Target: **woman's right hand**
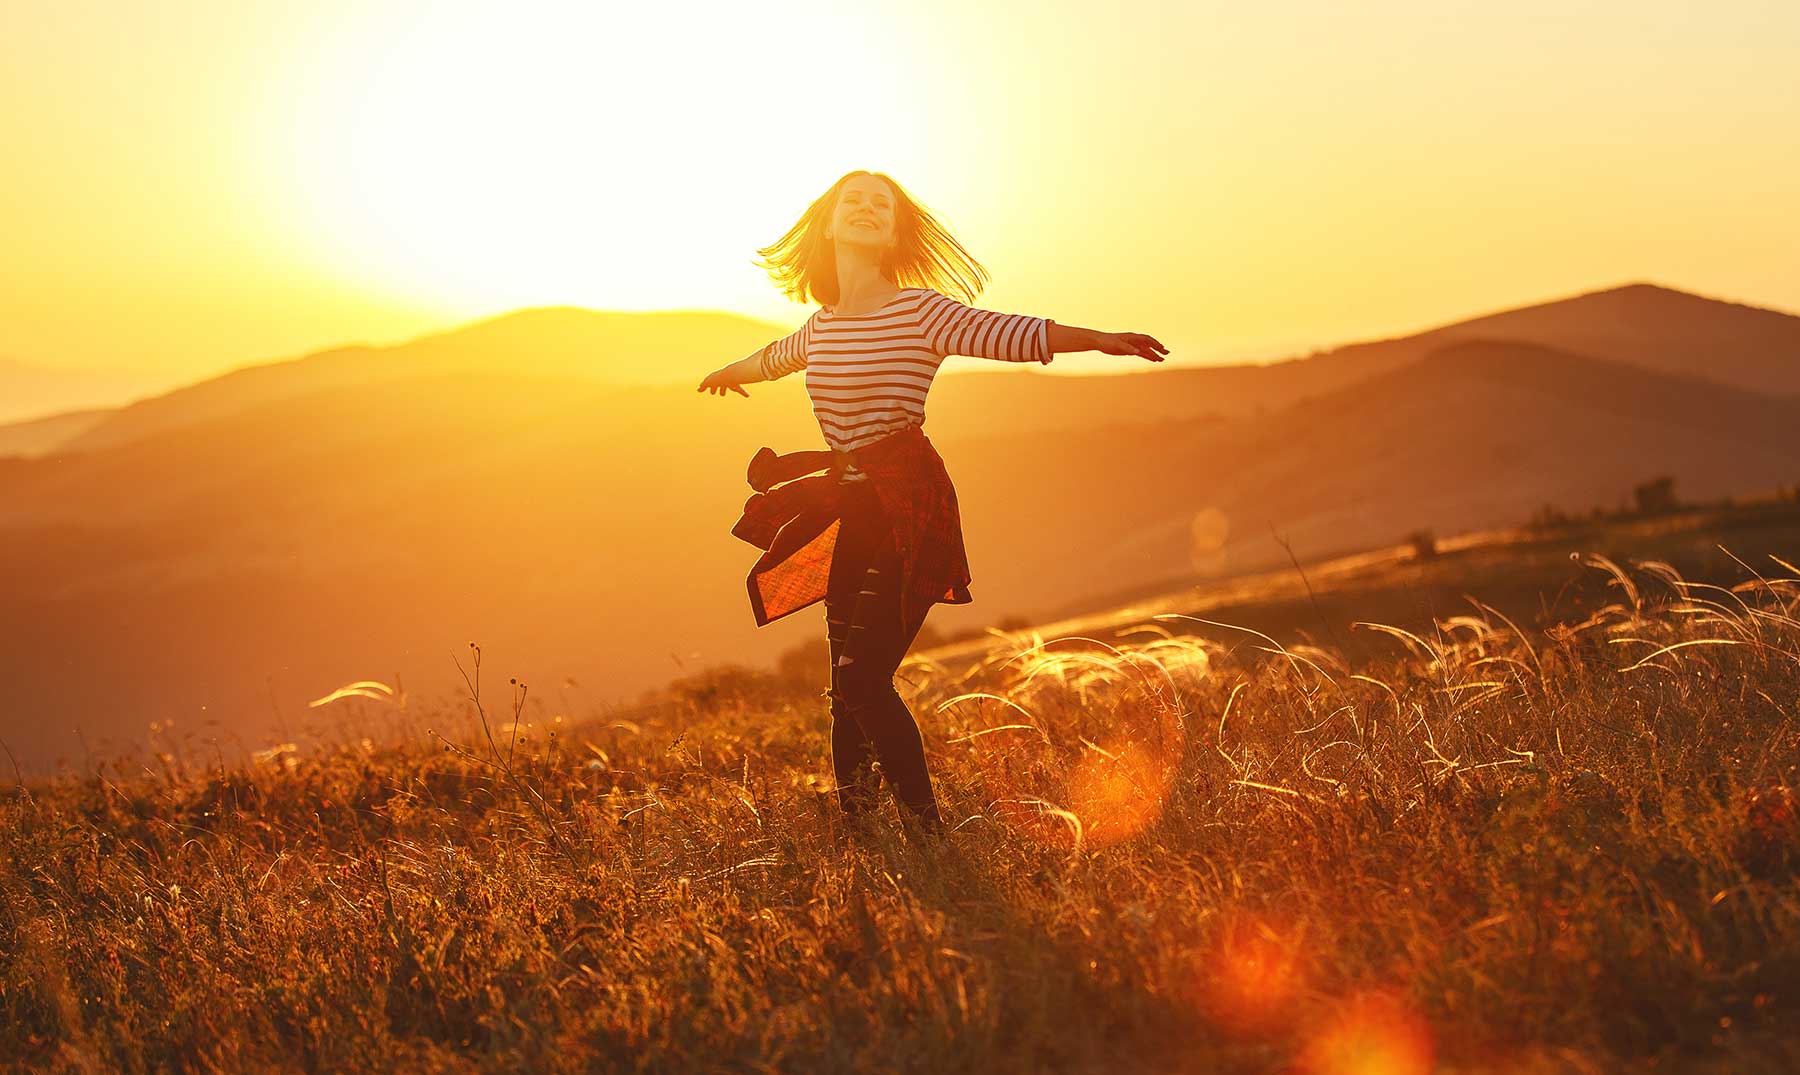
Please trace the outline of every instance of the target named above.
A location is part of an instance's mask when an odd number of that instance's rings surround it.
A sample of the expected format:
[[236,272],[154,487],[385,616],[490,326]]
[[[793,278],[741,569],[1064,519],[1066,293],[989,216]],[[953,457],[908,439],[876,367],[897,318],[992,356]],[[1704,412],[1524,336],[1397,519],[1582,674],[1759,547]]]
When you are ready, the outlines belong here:
[[709,374],[700,384],[697,391],[709,391],[716,395],[723,395],[730,390],[747,397],[748,393],[736,379],[732,366],[727,365]]

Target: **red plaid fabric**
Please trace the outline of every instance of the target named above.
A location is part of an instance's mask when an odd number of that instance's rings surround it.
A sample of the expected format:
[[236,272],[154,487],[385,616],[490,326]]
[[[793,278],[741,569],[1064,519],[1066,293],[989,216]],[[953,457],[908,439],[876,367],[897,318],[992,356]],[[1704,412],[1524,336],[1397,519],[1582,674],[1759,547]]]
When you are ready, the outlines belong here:
[[758,627],[824,599],[841,515],[839,478],[851,461],[868,475],[899,543],[903,570],[902,615],[922,617],[932,603],[969,604],[969,574],[955,491],[942,460],[920,427],[912,426],[852,452],[812,451],[776,455],[767,447],[760,450],[749,466],[749,482],[755,489],[731,533],[765,551],[748,573],[747,588]]

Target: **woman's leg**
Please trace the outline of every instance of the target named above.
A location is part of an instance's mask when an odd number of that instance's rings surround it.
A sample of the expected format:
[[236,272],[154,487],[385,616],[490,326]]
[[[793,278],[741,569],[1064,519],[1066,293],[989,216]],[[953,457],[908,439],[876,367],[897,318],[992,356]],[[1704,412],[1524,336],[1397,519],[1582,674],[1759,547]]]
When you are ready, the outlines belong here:
[[834,694],[842,697],[848,713],[870,743],[897,798],[928,830],[941,827],[940,817],[916,720],[894,687],[894,674],[922,625],[922,619],[911,623],[902,620],[900,597],[904,583],[899,555],[890,534],[883,531],[883,542],[863,575],[863,582],[845,628],[848,644],[834,662]]
[[848,652],[854,618],[873,550],[875,515],[870,511],[868,490],[859,490],[854,494],[847,493],[847,508],[835,546],[825,602],[830,670],[831,750],[839,804],[848,815],[864,815],[874,804],[878,785],[872,767],[877,755],[840,674]]

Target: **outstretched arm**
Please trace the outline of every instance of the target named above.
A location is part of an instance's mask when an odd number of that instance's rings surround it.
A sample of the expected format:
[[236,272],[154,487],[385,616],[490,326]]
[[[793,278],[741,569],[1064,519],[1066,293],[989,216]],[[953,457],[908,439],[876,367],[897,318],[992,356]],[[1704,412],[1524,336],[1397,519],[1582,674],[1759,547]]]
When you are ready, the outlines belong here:
[[762,357],[764,351],[760,349],[746,357],[724,366],[708,375],[699,385],[697,391],[710,391],[716,395],[723,395],[729,389],[747,397],[748,393],[742,389],[742,385],[765,380],[762,369]]
[[1153,337],[1139,333],[1108,333],[1081,327],[1052,323],[1048,329],[1049,349],[1054,353],[1096,350],[1111,355],[1135,355],[1153,362],[1161,362],[1166,358],[1168,349]]
[[790,334],[737,361],[720,368],[703,379],[697,390],[723,395],[729,390],[748,397],[741,385],[774,379],[803,370],[806,365],[806,354],[813,321],[810,317],[807,322]]
[[1152,361],[1162,361],[1167,349],[1151,337],[1136,333],[1106,333],[1091,329],[1056,324],[1052,319],[975,308],[934,291],[922,306],[924,330],[934,349],[941,355],[962,355],[1014,362],[1050,362],[1054,353],[1090,350],[1123,355],[1137,355]]

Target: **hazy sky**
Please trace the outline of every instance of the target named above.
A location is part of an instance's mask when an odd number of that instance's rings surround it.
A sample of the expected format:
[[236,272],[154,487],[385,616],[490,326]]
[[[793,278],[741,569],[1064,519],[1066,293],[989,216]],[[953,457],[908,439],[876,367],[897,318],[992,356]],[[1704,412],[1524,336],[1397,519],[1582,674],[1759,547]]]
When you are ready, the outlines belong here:
[[[779,296],[752,262],[839,173],[857,166],[890,172],[943,218],[995,277],[979,304],[1109,330],[1155,333],[1182,360],[1267,357],[1638,279],[1800,311],[1800,3],[1782,2],[1333,3],[837,2],[486,4],[365,0],[11,0],[0,8],[0,150],[0,355],[46,364],[119,367],[188,376],[348,341],[391,341],[521,306],[565,303],[616,309],[720,308],[796,325],[808,310]],[[1108,368],[1092,355],[1058,362]]]

